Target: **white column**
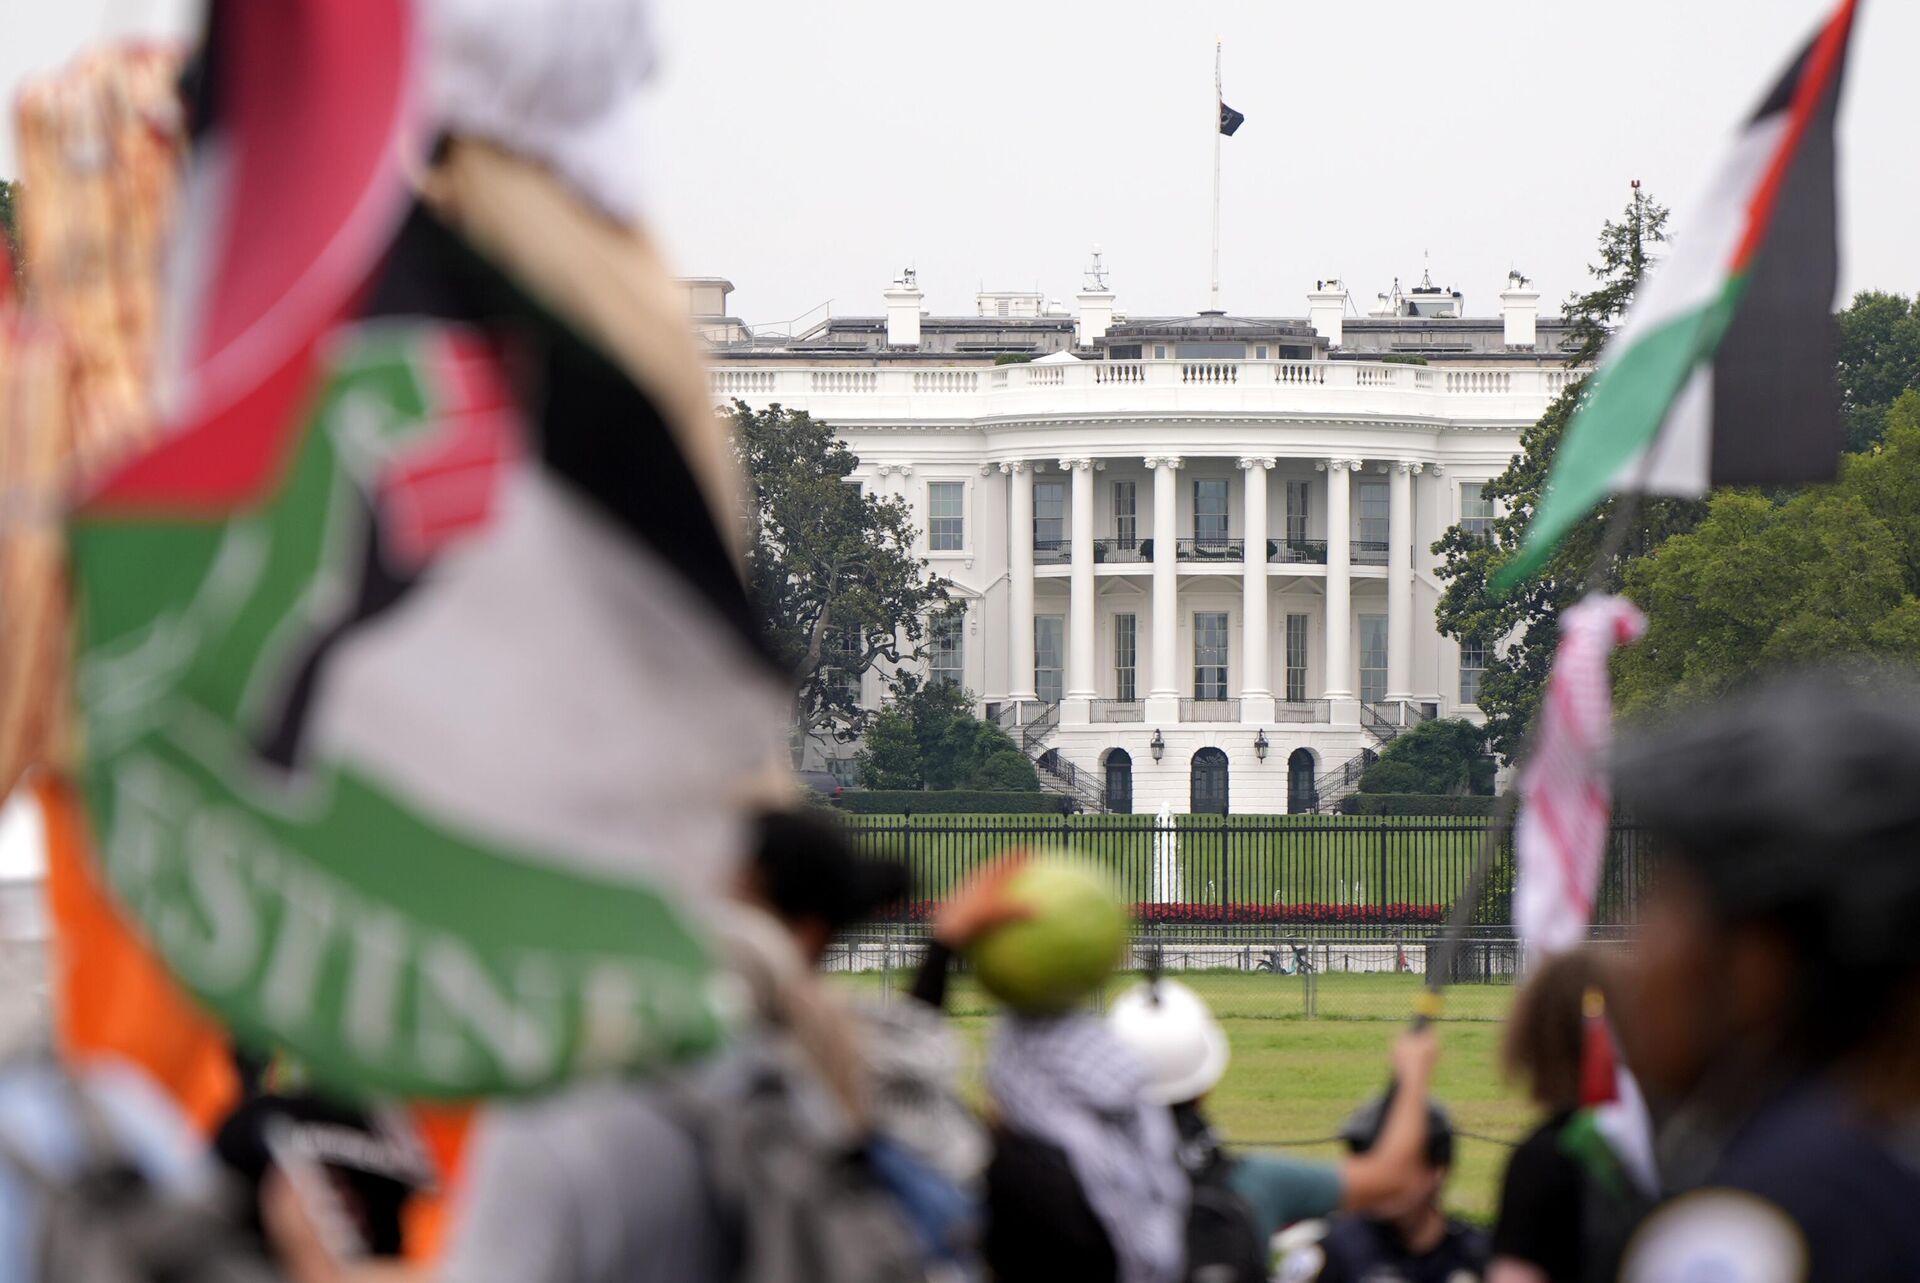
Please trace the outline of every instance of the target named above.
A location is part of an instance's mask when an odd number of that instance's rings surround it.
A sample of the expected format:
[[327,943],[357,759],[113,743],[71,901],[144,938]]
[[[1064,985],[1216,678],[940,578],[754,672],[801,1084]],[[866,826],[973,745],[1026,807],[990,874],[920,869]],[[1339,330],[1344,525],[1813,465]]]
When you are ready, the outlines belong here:
[[1390,496],[1387,565],[1388,619],[1388,672],[1386,700],[1403,701],[1412,699],[1413,532],[1412,527],[1412,477],[1421,470],[1421,463],[1398,460],[1390,465]]
[[1091,722],[1090,701],[1096,696],[1095,665],[1094,487],[1095,461],[1089,458],[1061,459],[1061,468],[1070,472],[1071,484],[1069,606],[1067,668],[1061,716],[1062,723]]
[[1028,463],[1017,461],[999,465],[1008,476],[1010,617],[1008,698],[1016,700],[1037,700],[1034,685],[1034,560],[1033,473]]
[[1350,498],[1350,476],[1360,465],[1352,459],[1327,459],[1315,465],[1327,473],[1327,550],[1324,697],[1333,703],[1333,721],[1357,721],[1358,710],[1353,704],[1353,659],[1351,651],[1350,541],[1351,535]]
[[1180,687],[1177,648],[1178,603],[1177,598],[1177,473],[1182,461],[1176,457],[1151,457],[1144,461],[1153,474],[1153,513],[1152,628],[1151,678],[1144,716],[1149,723],[1170,723],[1177,720]]
[[1244,474],[1244,541],[1241,682],[1241,720],[1267,724],[1274,719],[1274,700],[1271,688],[1268,625],[1268,476],[1276,460],[1271,457],[1243,457],[1237,461]]

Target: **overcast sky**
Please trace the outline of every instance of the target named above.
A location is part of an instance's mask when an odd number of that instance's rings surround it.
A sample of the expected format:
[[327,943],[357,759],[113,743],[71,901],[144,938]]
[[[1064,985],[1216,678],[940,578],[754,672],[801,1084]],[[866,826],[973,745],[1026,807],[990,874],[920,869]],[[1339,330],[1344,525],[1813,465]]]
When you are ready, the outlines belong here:
[[[1312,279],[1343,275],[1362,309],[1396,276],[1413,285],[1428,254],[1435,281],[1465,290],[1470,312],[1489,313],[1510,266],[1533,275],[1551,309],[1582,283],[1600,221],[1622,208],[1632,177],[1674,207],[1678,228],[1729,135],[1832,0],[1375,0],[1371,3],[1231,0],[1208,4],[978,0],[962,6],[882,0],[664,0],[656,6],[664,52],[651,139],[636,161],[651,172],[653,220],[681,271],[730,277],[736,312],[752,323],[787,319],[831,300],[836,314],[878,312],[882,287],[903,264],[916,265],[932,311],[969,311],[976,288],[1035,289],[1070,300],[1091,244],[1101,244],[1122,306],[1137,314],[1191,312],[1207,304],[1213,39],[1225,40],[1225,96],[1248,120],[1224,145],[1222,299],[1229,310],[1300,315]],[[1920,288],[1920,166],[1913,163],[1920,2],[1868,0],[1855,45],[1842,121],[1845,287]],[[0,71],[9,88],[26,69],[54,64],[103,30],[180,25],[192,0],[13,0]],[[0,146],[0,172],[11,172],[11,145]]]

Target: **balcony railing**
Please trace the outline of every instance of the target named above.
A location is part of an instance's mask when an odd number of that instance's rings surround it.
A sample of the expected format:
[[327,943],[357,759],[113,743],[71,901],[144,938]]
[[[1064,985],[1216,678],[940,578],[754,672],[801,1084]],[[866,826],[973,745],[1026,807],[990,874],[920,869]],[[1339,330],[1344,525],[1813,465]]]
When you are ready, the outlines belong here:
[[987,368],[971,362],[942,366],[917,361],[876,369],[853,360],[759,361],[744,359],[717,358],[709,372],[710,391],[717,400],[740,397],[798,404],[813,396],[863,399],[912,398],[981,404],[983,413],[1000,413],[1001,402],[1021,403],[1032,394],[1104,405],[1156,396],[1176,405],[1186,398],[1231,399],[1236,406],[1255,394],[1277,405],[1340,408],[1354,397],[1398,393],[1419,404],[1498,397],[1523,397],[1544,404],[1585,373],[1556,365],[1510,369],[1433,368],[1371,361],[1081,361],[1063,364],[1036,363]]
[[1284,723],[1326,723],[1330,721],[1330,702],[1324,699],[1317,700],[1281,701],[1276,703],[1275,720]]
[[1357,565],[1387,565],[1388,553],[1389,544],[1385,541],[1356,540],[1351,543],[1351,563]]
[[1071,540],[1043,540],[1035,538],[1034,543],[1034,562],[1039,565],[1067,564],[1071,559]]
[[1236,698],[1210,699],[1192,698],[1181,698],[1180,703],[1180,721],[1185,722],[1236,722],[1240,720],[1240,700]]
[[1269,562],[1289,564],[1327,564],[1327,540],[1285,539],[1281,540],[1269,540]]
[[1138,723],[1144,721],[1144,703],[1138,700],[1097,699],[1091,703],[1091,721],[1097,723]]
[[1142,540],[1138,538],[1105,538],[1094,540],[1093,555],[1096,564],[1126,563],[1140,563],[1151,561],[1151,540]]
[[1182,538],[1177,541],[1177,560],[1195,562],[1227,562],[1243,560],[1245,553],[1245,540],[1238,538],[1209,538]]

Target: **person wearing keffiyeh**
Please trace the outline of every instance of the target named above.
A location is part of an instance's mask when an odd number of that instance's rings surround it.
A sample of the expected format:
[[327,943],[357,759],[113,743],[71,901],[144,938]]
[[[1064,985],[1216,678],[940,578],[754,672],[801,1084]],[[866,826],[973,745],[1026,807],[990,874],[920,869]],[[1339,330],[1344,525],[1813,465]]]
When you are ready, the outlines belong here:
[[[1189,1183],[1177,1157],[1178,1139],[1167,1111],[1152,1100],[1146,1070],[1100,1019],[1085,1011],[1045,1017],[1006,1015],[995,1033],[986,1070],[993,1149],[987,1172],[987,1219],[982,1252],[997,1283],[1094,1283],[1171,1283],[1183,1273]],[[933,1008],[943,1008],[949,964],[954,954],[994,927],[1025,915],[1002,891],[1021,864],[1010,860],[962,888],[943,905],[912,994]]]

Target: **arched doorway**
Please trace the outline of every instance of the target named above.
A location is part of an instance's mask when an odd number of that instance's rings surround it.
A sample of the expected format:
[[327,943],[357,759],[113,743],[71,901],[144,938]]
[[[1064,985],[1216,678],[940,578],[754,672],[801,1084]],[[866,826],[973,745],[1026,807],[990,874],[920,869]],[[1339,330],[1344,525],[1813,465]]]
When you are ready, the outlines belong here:
[[1132,761],[1129,753],[1123,749],[1115,748],[1108,753],[1105,765],[1105,781],[1107,809],[1114,814],[1131,814],[1133,809],[1133,794]]
[[1190,812],[1197,814],[1227,814],[1229,799],[1228,776],[1228,756],[1215,746],[1199,749],[1193,756],[1191,765]]
[[1316,777],[1316,762],[1313,754],[1309,749],[1299,748],[1288,757],[1288,813],[1311,813],[1317,808]]

